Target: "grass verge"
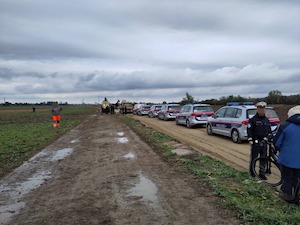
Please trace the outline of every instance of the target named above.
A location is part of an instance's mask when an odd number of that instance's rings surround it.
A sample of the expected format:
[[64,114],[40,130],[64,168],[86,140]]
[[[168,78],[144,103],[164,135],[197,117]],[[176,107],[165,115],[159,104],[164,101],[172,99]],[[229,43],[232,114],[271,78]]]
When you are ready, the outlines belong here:
[[32,106],[16,106],[0,107],[0,178],[4,176],[20,165],[25,161],[26,161],[40,150],[51,143],[62,135],[81,123],[86,117],[88,115],[96,111],[94,108],[85,106],[73,106],[62,106],[63,109],[61,115],[61,124],[59,129],[54,129],[52,123],[51,106],[40,106],[36,107],[36,112],[32,113]]
[[176,141],[170,137],[145,126],[132,118],[126,116],[121,118],[124,122],[130,126],[133,131],[137,134],[147,143],[162,155],[164,159],[176,166],[178,166],[207,182],[211,188],[213,194],[220,197],[222,206],[230,207],[237,211],[239,218],[243,220],[245,224],[288,225],[295,225],[300,224],[300,210],[299,206],[291,205],[286,203],[279,198],[276,189],[252,179],[247,172],[242,172],[234,169],[224,164],[223,162],[204,155],[198,154],[192,156],[179,156],[172,153]]

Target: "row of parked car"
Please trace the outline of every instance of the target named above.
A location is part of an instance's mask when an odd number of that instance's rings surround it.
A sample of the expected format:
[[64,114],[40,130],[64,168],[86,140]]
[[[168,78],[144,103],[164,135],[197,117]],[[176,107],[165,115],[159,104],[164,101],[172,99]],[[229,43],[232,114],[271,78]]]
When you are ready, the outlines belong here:
[[[203,104],[199,103],[189,104],[182,106],[178,104],[155,104],[151,105],[141,104],[136,104],[133,109],[133,113],[136,115],[147,115],[152,118],[156,117],[162,120],[175,120],[177,125],[184,125],[189,128],[200,126],[205,126],[209,135],[217,134],[230,137],[234,143],[240,143],[245,140],[247,140],[247,130],[248,120],[256,114],[256,106],[251,102],[239,103],[241,102],[231,102],[215,112],[209,104]],[[269,119],[272,126],[272,130],[275,130],[280,121],[275,110],[271,107],[266,107],[266,115]]]

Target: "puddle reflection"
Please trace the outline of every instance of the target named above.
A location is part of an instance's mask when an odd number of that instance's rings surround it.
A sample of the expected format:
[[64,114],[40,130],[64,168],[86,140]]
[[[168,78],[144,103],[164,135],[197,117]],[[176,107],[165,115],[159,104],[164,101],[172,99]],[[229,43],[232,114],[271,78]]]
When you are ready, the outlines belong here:
[[117,132],[117,135],[120,136],[124,136],[124,132]]
[[69,155],[73,152],[73,148],[66,148],[64,149],[63,149],[56,151],[52,157],[51,156],[50,161],[62,160],[63,159]]
[[2,185],[0,185],[0,193],[1,199],[10,198],[10,203],[5,205],[0,206],[0,224],[8,222],[12,216],[17,214],[24,206],[25,208],[25,203],[21,201],[22,197],[40,186],[47,180],[51,178],[51,172],[47,171],[43,171],[38,173],[37,173],[23,182],[10,185],[6,184]]
[[130,158],[130,159],[135,157],[135,155],[131,152],[130,152],[125,155],[123,156],[126,158]]
[[116,138],[115,141],[119,143],[127,143],[128,141],[128,139],[124,137],[122,138]]
[[138,176],[139,181],[138,182],[134,187],[129,190],[129,194],[128,195],[132,197],[139,197],[141,201],[152,206],[158,206],[158,202],[159,203],[157,194],[158,190],[157,186],[150,180],[144,176],[140,173]]

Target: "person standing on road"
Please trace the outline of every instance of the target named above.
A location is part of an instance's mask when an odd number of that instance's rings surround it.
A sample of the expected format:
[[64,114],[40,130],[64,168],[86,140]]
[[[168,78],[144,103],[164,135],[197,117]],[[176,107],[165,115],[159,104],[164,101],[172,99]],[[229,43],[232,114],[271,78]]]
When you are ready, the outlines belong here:
[[[259,155],[262,156],[266,155],[267,149],[267,143],[263,142],[261,142],[264,138],[268,137],[269,134],[271,134],[271,125],[269,120],[265,115],[265,108],[268,104],[265,102],[258,102],[256,105],[257,109],[257,113],[250,119],[249,120],[247,128],[248,141],[251,147],[250,148],[250,160],[249,171],[251,176],[255,178],[254,170],[253,172],[252,165],[253,162]],[[260,178],[266,180],[265,173],[265,163],[260,164],[260,169],[259,174]]]
[[279,197],[290,203],[299,204],[299,195],[300,169],[300,105],[291,108],[288,112],[288,118],[285,123],[281,124],[274,138],[274,143],[275,147],[279,152],[278,161],[280,164],[282,183],[281,190],[279,194]]
[[59,126],[60,120],[61,118],[60,114],[62,110],[61,106],[60,108],[57,102],[55,102],[54,104],[53,102],[52,108],[52,112],[53,126],[54,128],[58,128]]

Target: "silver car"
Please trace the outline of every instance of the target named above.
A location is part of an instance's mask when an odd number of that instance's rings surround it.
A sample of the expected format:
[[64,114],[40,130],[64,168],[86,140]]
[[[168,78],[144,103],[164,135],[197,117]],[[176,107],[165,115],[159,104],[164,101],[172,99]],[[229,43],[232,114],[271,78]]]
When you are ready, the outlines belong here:
[[[232,141],[235,143],[239,143],[243,141],[243,140],[247,140],[247,127],[249,119],[253,117],[256,113],[256,106],[252,105],[239,105],[231,105],[225,106],[221,108],[212,116],[208,118],[207,125],[207,133],[210,135],[215,134],[219,134],[225,136],[231,137]],[[276,128],[280,121],[274,109],[270,107],[266,107],[266,115],[271,123],[272,130],[276,129]]]
[[181,106],[178,104],[163,104],[160,110],[157,115],[158,119],[165,120],[175,119],[177,114],[179,113]]
[[150,105],[145,104],[141,105],[137,108],[136,113],[136,115],[141,115],[139,116],[148,115],[148,113],[150,109],[151,105]]
[[149,117],[153,118],[157,116],[160,109],[161,109],[162,105],[160,104],[155,104],[151,106],[149,111],[148,114]]
[[182,107],[180,111],[176,116],[176,124],[179,125],[184,125],[189,128],[199,125],[206,125],[208,116],[213,116],[214,112],[212,108],[209,104],[201,104],[197,103],[199,104],[187,104]]

